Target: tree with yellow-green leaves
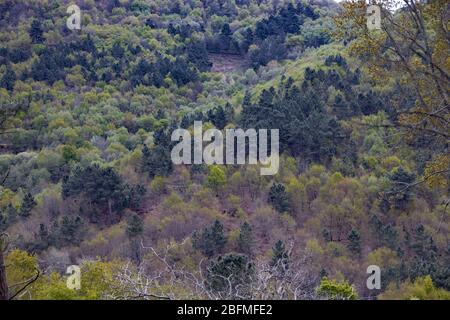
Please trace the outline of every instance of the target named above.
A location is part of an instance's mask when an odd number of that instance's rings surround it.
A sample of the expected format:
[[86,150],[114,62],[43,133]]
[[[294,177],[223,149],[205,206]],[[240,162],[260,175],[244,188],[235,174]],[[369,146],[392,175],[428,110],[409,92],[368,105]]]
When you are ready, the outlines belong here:
[[209,173],[206,179],[206,185],[212,189],[218,194],[225,185],[226,185],[227,181],[226,173],[225,172],[220,166],[214,165],[209,168]]
[[408,281],[403,283],[399,286],[397,286],[394,284],[389,285],[387,290],[379,296],[379,299],[384,300],[393,300],[397,299],[404,300],[450,300],[450,292],[443,289],[438,288],[434,285],[431,277],[429,275],[424,277],[418,278],[413,282]]
[[0,239],[0,300],[5,300],[22,299],[30,296],[30,293],[33,288],[40,279],[41,273],[38,266],[36,257],[20,250],[12,250],[4,259],[4,255],[8,248],[7,236],[6,238],[3,233]]
[[90,300],[107,299],[111,296],[121,294],[121,289],[114,286],[114,276],[122,265],[122,263],[118,261],[105,262],[101,261],[92,261],[81,264],[81,286],[80,290],[71,289],[67,287],[67,277],[57,272],[46,274],[41,272],[38,264],[37,257],[24,251],[15,249],[9,252],[4,261],[5,269],[7,276],[7,295],[4,300],[11,299],[36,300]]
[[316,293],[320,298],[328,300],[356,300],[358,297],[356,290],[348,283],[344,281],[345,282],[339,282],[335,280],[329,280],[328,278],[324,277],[321,282],[318,288],[316,289]]
[[81,264],[81,286],[80,290],[69,289],[66,284],[66,277],[62,276],[58,273],[54,272],[45,276],[37,283],[33,292],[33,299],[56,300],[103,300],[107,299],[112,295],[121,295],[121,290],[115,286],[114,276],[122,265],[120,262],[115,261],[111,262],[92,261]]

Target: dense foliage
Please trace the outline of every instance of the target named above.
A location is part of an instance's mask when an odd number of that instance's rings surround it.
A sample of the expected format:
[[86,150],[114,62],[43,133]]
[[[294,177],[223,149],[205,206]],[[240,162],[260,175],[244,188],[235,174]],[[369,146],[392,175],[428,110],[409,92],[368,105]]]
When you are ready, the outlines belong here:
[[[419,88],[393,63],[367,64],[374,54],[386,55],[370,47],[363,34],[335,35],[343,20],[350,19],[336,3],[325,1],[255,0],[154,0],[81,0],[82,30],[69,30],[66,25],[68,0],[4,0],[0,6],[0,232],[7,232],[11,249],[4,259],[10,286],[31,279],[37,270],[46,271],[16,299],[156,299],[160,298],[227,299],[404,299],[449,299],[450,283],[449,159],[449,137],[442,123],[449,123],[449,113],[435,113],[442,119],[404,118],[399,112],[428,113],[421,101],[438,109],[436,92],[445,93],[428,78],[421,61],[411,59],[410,67],[420,70]],[[261,176],[257,165],[234,166],[174,165],[170,159],[172,131],[179,127],[191,130],[196,119],[221,130],[231,127],[280,130],[280,172],[274,176]],[[445,44],[435,20],[440,11],[431,5],[422,9],[432,35],[429,43],[445,52]],[[74,263],[82,266],[82,290],[74,291],[65,287],[65,269]],[[378,265],[382,271],[382,290],[369,290],[366,286],[368,265]],[[434,53],[436,67],[449,74],[448,58]],[[427,133],[421,135],[416,125]],[[341,13],[341,20],[332,20]]]

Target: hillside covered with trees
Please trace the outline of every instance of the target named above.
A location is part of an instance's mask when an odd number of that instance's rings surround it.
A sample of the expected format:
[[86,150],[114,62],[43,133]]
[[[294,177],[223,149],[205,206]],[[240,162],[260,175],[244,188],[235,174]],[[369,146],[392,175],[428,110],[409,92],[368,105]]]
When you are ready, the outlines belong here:
[[[450,109],[449,4],[444,0],[423,2],[404,0],[399,10],[383,11],[382,30],[367,30],[365,1],[336,2],[325,0],[117,0],[3,0],[0,9],[0,299],[450,299]],[[202,121],[205,128],[280,129],[280,170],[275,176],[261,176],[259,165],[176,165],[171,161],[172,133],[177,127],[192,130],[194,121]],[[66,269],[73,264],[81,266],[81,290],[66,288]],[[67,7],[76,3],[81,11],[81,30],[69,30]],[[370,290],[366,284],[370,264],[381,268],[381,289]],[[377,1],[387,7],[392,1]]]

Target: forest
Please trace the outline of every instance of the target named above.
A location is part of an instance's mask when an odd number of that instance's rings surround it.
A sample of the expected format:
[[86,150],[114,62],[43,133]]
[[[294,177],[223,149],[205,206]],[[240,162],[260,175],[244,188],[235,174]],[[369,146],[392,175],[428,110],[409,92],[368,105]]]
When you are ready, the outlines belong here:
[[[1,0],[0,13],[0,300],[226,300],[450,300],[450,6],[448,1],[384,0],[371,1],[289,0]],[[202,121],[204,129],[279,129],[280,167],[276,176],[261,176],[261,165],[177,165],[171,160],[172,134],[178,127],[192,132],[195,121]],[[381,30],[368,29],[366,9],[370,3],[381,6]],[[68,266],[80,267],[81,285],[75,290],[68,286]],[[68,7],[75,4],[80,8],[80,29],[70,30]],[[380,288],[368,288],[368,266],[380,267]]]

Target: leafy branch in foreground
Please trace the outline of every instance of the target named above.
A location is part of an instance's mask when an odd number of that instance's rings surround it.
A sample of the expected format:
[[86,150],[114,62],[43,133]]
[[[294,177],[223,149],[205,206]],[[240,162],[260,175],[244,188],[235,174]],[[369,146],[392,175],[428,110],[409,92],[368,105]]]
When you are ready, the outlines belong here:
[[[363,61],[374,83],[381,86],[391,83],[403,87],[391,100],[395,110],[392,114],[391,123],[380,126],[397,128],[403,132],[406,142],[429,141],[424,147],[432,151],[434,155],[427,164],[426,180],[436,184],[441,184],[449,178],[450,160],[449,146],[450,138],[450,101],[448,88],[450,88],[450,66],[447,61],[450,48],[448,24],[448,3],[444,0],[440,0],[424,3],[412,0],[395,1],[391,0],[381,0],[372,2],[382,7],[382,29],[375,31],[367,30],[365,14],[368,4],[361,0],[350,0],[343,3],[341,13],[334,18],[337,27],[335,35],[338,39],[349,42],[350,53]],[[391,10],[399,4],[401,9]]]
[[[13,284],[8,286],[6,274],[6,268],[4,259],[4,255],[7,251],[9,246],[8,237],[7,233],[1,233],[0,236],[0,300],[12,300],[24,293],[27,288],[39,279],[40,275],[40,271],[37,269],[35,269],[36,273],[34,276],[21,282]],[[14,289],[18,287],[20,289]]]

